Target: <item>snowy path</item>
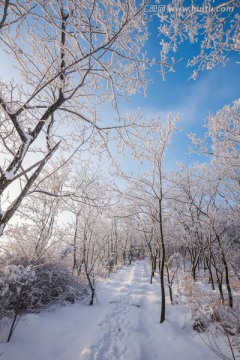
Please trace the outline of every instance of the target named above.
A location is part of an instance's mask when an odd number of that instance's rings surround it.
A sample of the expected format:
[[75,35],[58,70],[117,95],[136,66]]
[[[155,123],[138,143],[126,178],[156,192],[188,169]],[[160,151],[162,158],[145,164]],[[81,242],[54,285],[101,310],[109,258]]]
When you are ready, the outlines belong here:
[[[95,345],[91,345],[83,351],[80,357],[81,360],[93,360],[130,359],[158,359],[157,354],[149,354],[146,358],[145,351],[145,347],[151,347],[151,338],[148,333],[152,329],[147,329],[145,325],[146,322],[143,316],[142,309],[146,300],[152,294],[147,294],[144,288],[150,271],[146,271],[146,264],[139,262],[126,269],[120,270],[119,274],[115,274],[115,281],[111,280],[110,285],[115,290],[107,302],[111,304],[108,312],[99,324],[102,335]],[[144,342],[147,337],[147,344]]]
[[52,312],[44,312],[40,314],[25,316],[20,322],[14,334],[10,344],[0,343],[0,360],[175,360],[200,360],[204,359],[213,360],[218,358],[203,343],[196,332],[186,325],[187,305],[167,306],[167,319],[163,324],[159,325],[160,303],[160,294],[159,285],[156,280],[151,286],[149,282],[149,266],[147,261],[138,261],[127,267],[122,268],[118,273],[111,274],[111,278],[98,284],[98,298],[101,304],[91,307],[86,307],[78,305],[63,307]]

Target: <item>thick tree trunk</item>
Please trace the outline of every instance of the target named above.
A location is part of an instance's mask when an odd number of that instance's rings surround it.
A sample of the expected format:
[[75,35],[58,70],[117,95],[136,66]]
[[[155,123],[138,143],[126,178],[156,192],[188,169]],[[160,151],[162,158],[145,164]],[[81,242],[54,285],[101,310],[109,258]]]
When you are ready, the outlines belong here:
[[94,281],[91,281],[90,275],[89,275],[87,271],[86,274],[88,281],[91,291],[91,297],[89,305],[92,306],[94,302],[95,292]]
[[159,271],[160,277],[161,295],[161,308],[160,323],[163,323],[165,320],[165,294],[164,277],[164,268],[165,256],[165,252],[164,255],[161,256],[161,261],[159,261]]
[[217,283],[220,295],[220,298],[223,305],[225,301],[222,287],[222,273],[221,276],[217,270],[216,268]]
[[199,253],[195,250],[193,249],[189,249],[190,256],[191,260],[191,274],[194,281],[195,283],[196,279],[196,270],[198,265],[199,257]]
[[167,265],[166,264],[166,268],[168,283],[169,293],[171,304],[173,304],[173,300],[172,287],[172,282],[170,278],[169,269]]
[[150,284],[152,284],[153,277],[155,276],[156,266],[156,256],[153,256],[152,254],[151,259],[151,271]]
[[160,323],[163,323],[165,320],[165,307],[166,309],[165,300],[165,293],[164,278],[165,258],[165,245],[164,241],[163,224],[162,205],[162,188],[161,190],[161,197],[159,200],[159,221],[160,237],[160,241],[161,249],[159,259],[159,274],[160,278],[161,294],[161,308]]
[[211,265],[210,261],[206,259],[206,265],[208,269],[209,273],[209,281],[211,284],[212,290],[215,290],[215,287],[213,277],[211,266]]
[[228,305],[231,307],[233,307],[233,300],[231,288],[229,278],[229,272],[227,263],[224,251],[223,250],[220,238],[217,233],[216,236],[219,246],[221,254],[222,261],[224,266],[225,277],[226,285],[228,293]]

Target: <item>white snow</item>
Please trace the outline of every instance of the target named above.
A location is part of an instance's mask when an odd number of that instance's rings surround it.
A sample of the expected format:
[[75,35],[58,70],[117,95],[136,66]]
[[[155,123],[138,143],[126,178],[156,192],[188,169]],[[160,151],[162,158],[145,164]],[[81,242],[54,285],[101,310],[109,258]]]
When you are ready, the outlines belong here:
[[[0,360],[135,360],[204,360],[216,360],[217,356],[204,344],[197,332],[193,331],[188,322],[189,307],[185,304],[167,305],[167,319],[163,324],[159,324],[160,310],[160,293],[159,284],[155,278],[153,285],[149,284],[149,266],[147,260],[134,262],[131,266],[122,268],[116,273],[111,274],[110,279],[97,283],[99,304],[90,307],[77,304],[69,306],[58,308],[53,311],[46,311],[39,314],[29,314],[21,318],[14,333],[10,343],[2,342],[0,348]],[[1,340],[6,340],[7,328],[4,328],[0,335]]]
[[15,167],[10,171],[3,171],[3,175],[6,179],[7,180],[13,180],[15,175],[15,171],[16,167]]

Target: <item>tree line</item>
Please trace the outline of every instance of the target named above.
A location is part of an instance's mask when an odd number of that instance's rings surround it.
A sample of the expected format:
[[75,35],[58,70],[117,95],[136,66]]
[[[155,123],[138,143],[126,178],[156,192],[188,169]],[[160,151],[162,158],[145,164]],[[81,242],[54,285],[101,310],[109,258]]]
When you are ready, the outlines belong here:
[[[140,111],[122,114],[119,101],[147,88],[146,69],[153,67],[160,68],[163,76],[174,68],[175,61],[167,56],[173,48],[174,52],[188,35],[193,42],[201,32],[202,41],[200,54],[188,63],[195,68],[193,78],[201,70],[212,68],[219,62],[225,62],[227,52],[239,52],[237,36],[237,1],[228,1],[234,9],[231,14],[203,13],[182,14],[176,19],[176,13],[161,14],[159,31],[162,35],[160,59],[149,59],[143,49],[148,39],[148,19],[144,12],[147,2],[140,5],[132,1],[43,1],[0,1],[0,31],[1,51],[9,59],[0,78],[0,148],[1,154],[0,175],[1,297],[1,316],[14,313],[13,330],[19,316],[23,311],[41,308],[55,301],[74,301],[85,298],[91,306],[96,300],[95,283],[99,276],[106,276],[119,264],[131,264],[132,260],[148,254],[151,262],[150,282],[158,272],[161,291],[160,323],[164,322],[166,315],[166,288],[173,303],[173,281],[180,264],[191,271],[192,280],[196,281],[201,266],[208,274],[211,287],[218,290],[220,302],[234,308],[236,301],[232,286],[239,278],[239,155],[240,138],[239,99],[209,117],[204,138],[200,139],[194,134],[190,135],[194,151],[205,157],[205,162],[187,167],[181,164],[176,172],[165,172],[164,159],[179,119],[170,116],[166,119],[144,117]],[[140,169],[129,174],[120,167],[117,154],[130,155]],[[103,104],[109,106],[114,115],[107,119],[102,119],[101,111]]]

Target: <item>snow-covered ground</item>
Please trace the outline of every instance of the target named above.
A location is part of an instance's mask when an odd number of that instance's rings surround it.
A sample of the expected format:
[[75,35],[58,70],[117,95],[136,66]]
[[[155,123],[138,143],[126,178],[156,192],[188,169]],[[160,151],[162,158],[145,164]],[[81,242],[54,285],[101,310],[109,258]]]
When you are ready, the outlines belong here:
[[[160,310],[160,289],[156,279],[152,285],[149,284],[149,276],[150,272],[147,260],[134,262],[131,266],[122,268],[116,273],[111,274],[110,278],[99,283],[97,297],[100,304],[90,307],[76,304],[69,306],[58,308],[53,311],[46,311],[39,314],[30,314],[22,317],[14,333],[10,343],[0,343],[0,360],[139,360],[205,360],[214,360],[218,358],[203,342],[197,333],[193,331],[189,323],[189,306],[181,302],[173,306],[167,304],[167,319],[163,324],[159,324]],[[6,328],[0,334],[2,340],[6,340]]]

